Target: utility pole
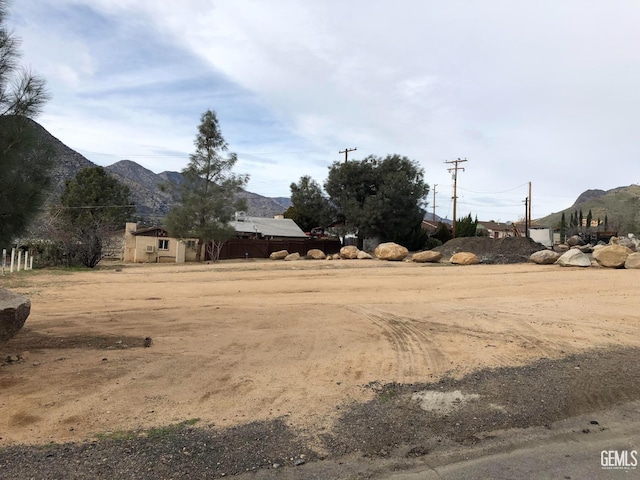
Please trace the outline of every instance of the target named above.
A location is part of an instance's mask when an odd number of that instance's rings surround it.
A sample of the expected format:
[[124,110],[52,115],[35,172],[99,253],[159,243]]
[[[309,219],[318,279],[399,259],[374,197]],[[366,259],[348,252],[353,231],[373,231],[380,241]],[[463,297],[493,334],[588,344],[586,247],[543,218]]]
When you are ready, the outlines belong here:
[[459,163],[467,162],[467,158],[463,159],[458,158],[458,159],[451,161],[446,161],[443,163],[454,164],[454,167],[448,169],[449,172],[453,172],[454,187],[453,200],[453,220],[452,237],[456,239],[456,226],[457,218],[456,220],[457,190],[457,174],[458,170],[466,171],[463,167],[459,167]]
[[350,148],[352,149],[346,148],[342,151],[339,151],[340,154],[344,153],[345,155],[345,163],[347,163],[348,159],[348,153],[352,151],[356,151],[357,150],[357,146],[356,148]]
[[433,208],[432,221],[435,222],[436,202],[436,190],[437,184],[434,184],[433,187]]
[[532,216],[532,203],[531,199],[532,185],[531,181],[529,182],[528,197],[528,214],[529,222],[531,222]]
[[529,208],[530,206],[529,199],[528,197],[524,199],[525,209],[525,234],[525,238],[528,238],[529,216]]

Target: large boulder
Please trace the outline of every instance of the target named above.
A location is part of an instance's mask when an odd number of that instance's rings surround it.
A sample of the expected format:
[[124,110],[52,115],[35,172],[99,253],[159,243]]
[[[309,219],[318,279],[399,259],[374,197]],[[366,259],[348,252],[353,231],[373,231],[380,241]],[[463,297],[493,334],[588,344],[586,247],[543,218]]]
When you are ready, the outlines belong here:
[[392,242],[386,242],[378,245],[375,249],[374,253],[376,257],[382,260],[395,261],[400,261],[407,257],[408,253],[408,249],[396,243]]
[[629,255],[625,261],[624,267],[628,269],[640,269],[640,252],[634,252]]
[[326,258],[325,254],[322,250],[318,249],[309,249],[307,253],[307,257],[314,260],[322,260]]
[[564,244],[555,244],[553,248],[555,252],[557,252],[561,254],[564,253],[570,249],[570,248],[568,245]]
[[632,250],[632,251],[636,251],[636,242],[634,238],[620,237],[622,238],[618,238],[617,245],[626,247]]
[[414,254],[411,261],[418,263],[435,263],[439,262],[442,258],[442,254],[439,252],[430,250],[419,252]]
[[463,265],[469,265],[478,264],[479,260],[477,256],[470,252],[458,252],[453,255],[450,260],[450,263],[454,264]]
[[620,268],[624,267],[627,257],[634,252],[628,247],[620,245],[612,244],[594,251],[593,257],[600,266],[612,268]]
[[589,267],[591,266],[591,262],[588,256],[582,252],[578,249],[570,249],[559,257],[555,264],[557,264],[564,267],[568,266]]
[[531,262],[544,265],[553,264],[557,261],[560,256],[560,254],[551,250],[542,250],[532,254],[530,257]]
[[14,336],[23,326],[30,313],[31,303],[29,299],[25,297],[0,288],[0,342],[5,342]]
[[566,240],[567,245],[571,247],[576,246],[580,246],[585,244],[584,240],[578,235],[574,235]]
[[294,261],[299,260],[302,258],[298,252],[295,252],[288,255],[283,259],[286,261]]
[[279,250],[281,251],[277,251],[270,254],[269,258],[273,260],[282,260],[290,254],[287,250]]
[[359,250],[356,246],[352,245],[347,245],[349,246],[345,246],[340,249],[339,255],[341,259],[357,259],[358,254]]

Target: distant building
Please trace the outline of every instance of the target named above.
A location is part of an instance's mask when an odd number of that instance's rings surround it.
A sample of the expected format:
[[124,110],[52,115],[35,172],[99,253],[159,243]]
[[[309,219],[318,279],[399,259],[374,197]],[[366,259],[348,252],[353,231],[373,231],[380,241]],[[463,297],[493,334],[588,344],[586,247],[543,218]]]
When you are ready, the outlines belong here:
[[[182,239],[171,237],[166,229],[160,226],[141,226],[132,222],[126,224],[125,230],[119,232],[108,255],[111,258],[133,263],[180,263],[197,261],[198,240],[194,238],[188,239]],[[239,211],[229,224],[235,229],[236,237],[225,242],[225,250],[222,258],[236,258],[245,256],[245,252],[251,251],[251,257],[268,257],[267,244],[276,249],[287,248],[288,244],[282,243],[280,248],[277,242],[295,241],[300,242],[306,242],[309,238],[292,219],[286,219],[281,216],[274,218],[250,217]],[[207,248],[202,247],[201,260],[208,260]],[[307,244],[300,243],[299,249],[306,254]],[[241,255],[234,251],[239,248],[243,249]],[[251,239],[251,244],[241,243]]]
[[486,236],[490,238],[497,239],[505,238],[515,236],[514,227],[512,223],[505,223],[490,221],[478,221],[476,232],[476,235],[481,236]]
[[299,239],[300,238],[307,238],[307,236],[293,220],[285,218],[279,215],[274,218],[253,217],[247,216],[242,212],[237,212],[234,220],[229,223],[235,230],[238,238],[264,238],[268,239],[289,238]]
[[122,258],[125,262],[140,263],[164,263],[171,262],[182,263],[186,261],[196,261],[197,243],[197,239],[181,239],[170,237],[167,230],[160,226],[144,227],[139,226],[135,223],[131,222],[126,224],[124,235],[124,253]]

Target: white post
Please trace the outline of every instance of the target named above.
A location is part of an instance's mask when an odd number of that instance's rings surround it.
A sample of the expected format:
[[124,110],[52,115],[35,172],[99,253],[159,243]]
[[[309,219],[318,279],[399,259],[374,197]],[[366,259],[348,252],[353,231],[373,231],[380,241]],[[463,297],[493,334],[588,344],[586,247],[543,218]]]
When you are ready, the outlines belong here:
[[10,273],[13,273],[14,268],[15,252],[15,248],[12,248],[11,254],[10,269]]
[[20,270],[22,259],[22,250],[18,250],[17,263],[17,272],[21,271]]
[[30,265],[29,269],[32,270],[33,268],[33,256],[31,256],[30,259]]
[[24,264],[24,270],[27,270],[28,268],[28,262],[29,252],[27,251],[25,251]]
[[6,262],[6,249],[3,249],[2,252],[2,276],[6,275],[5,274]]

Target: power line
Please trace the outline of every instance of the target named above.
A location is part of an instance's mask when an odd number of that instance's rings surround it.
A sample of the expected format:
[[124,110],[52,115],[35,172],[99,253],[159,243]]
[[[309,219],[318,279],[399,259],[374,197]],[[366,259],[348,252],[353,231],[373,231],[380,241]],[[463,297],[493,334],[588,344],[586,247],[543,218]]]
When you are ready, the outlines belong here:
[[492,195],[507,193],[514,191],[526,185],[528,183],[524,183],[515,187],[511,188],[507,190],[494,192],[495,191],[476,191],[462,187],[459,187],[460,189],[471,193],[480,194],[494,194]]

